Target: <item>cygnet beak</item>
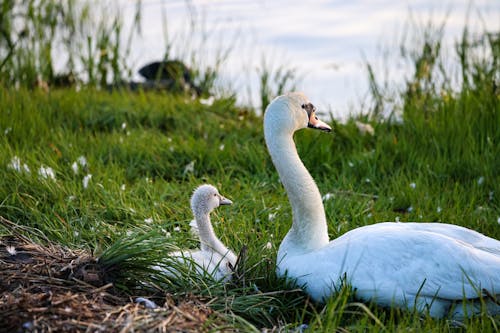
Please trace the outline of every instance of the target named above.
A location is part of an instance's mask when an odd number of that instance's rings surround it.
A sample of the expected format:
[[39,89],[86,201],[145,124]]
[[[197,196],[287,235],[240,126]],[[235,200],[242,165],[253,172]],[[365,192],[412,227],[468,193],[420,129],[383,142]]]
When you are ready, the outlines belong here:
[[324,122],[322,121],[317,117],[315,112],[314,111],[310,113],[308,125],[309,128],[318,129],[324,131],[329,132],[332,130],[330,126]]
[[231,205],[233,202],[230,200],[222,196],[220,196],[220,205]]

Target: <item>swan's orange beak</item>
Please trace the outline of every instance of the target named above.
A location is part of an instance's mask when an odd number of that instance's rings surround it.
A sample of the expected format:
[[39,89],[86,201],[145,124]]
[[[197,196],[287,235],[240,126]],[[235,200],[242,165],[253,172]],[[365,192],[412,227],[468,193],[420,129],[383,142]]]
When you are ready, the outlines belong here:
[[309,128],[318,129],[324,131],[329,132],[332,130],[330,126],[324,122],[322,121],[316,116],[315,111],[311,111],[313,112],[310,112],[308,126]]

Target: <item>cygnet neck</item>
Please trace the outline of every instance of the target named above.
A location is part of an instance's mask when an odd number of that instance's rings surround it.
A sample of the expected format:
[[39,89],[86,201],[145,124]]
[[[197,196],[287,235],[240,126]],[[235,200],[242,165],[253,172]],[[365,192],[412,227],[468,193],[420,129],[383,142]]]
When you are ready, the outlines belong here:
[[194,214],[199,231],[200,245],[202,251],[212,251],[216,252],[225,258],[234,265],[236,261],[236,257],[220,240],[216,235],[212,226],[209,213],[194,212]]

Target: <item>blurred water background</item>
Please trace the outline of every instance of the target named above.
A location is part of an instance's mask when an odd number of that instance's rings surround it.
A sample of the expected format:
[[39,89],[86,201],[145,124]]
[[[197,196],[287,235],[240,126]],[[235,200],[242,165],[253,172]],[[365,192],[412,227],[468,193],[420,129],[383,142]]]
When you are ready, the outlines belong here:
[[[450,54],[449,71],[453,70],[455,44],[461,37],[465,24],[472,35],[500,31],[500,0],[452,0],[444,1],[422,0],[403,1],[377,0],[327,1],[323,0],[307,1],[293,0],[289,1],[195,0],[190,1],[176,0],[163,1],[155,0],[142,0],[142,37],[134,40],[130,58],[131,68],[137,68],[146,62],[160,59],[168,52],[170,58],[187,59],[194,48],[199,54],[199,60],[211,64],[224,57],[224,62],[220,68],[220,86],[230,87],[236,91],[239,102],[259,108],[259,81],[264,67],[270,70],[290,69],[297,89],[303,90],[319,108],[330,112],[336,117],[342,118],[351,113],[357,113],[366,108],[369,85],[366,64],[371,63],[376,76],[388,82],[403,84],[405,76],[412,74],[413,63],[404,61],[398,54],[401,44],[416,45],[422,41],[414,40],[425,36],[421,32],[426,29],[442,30],[442,52]],[[125,23],[131,22],[135,6],[132,2],[124,0]]]

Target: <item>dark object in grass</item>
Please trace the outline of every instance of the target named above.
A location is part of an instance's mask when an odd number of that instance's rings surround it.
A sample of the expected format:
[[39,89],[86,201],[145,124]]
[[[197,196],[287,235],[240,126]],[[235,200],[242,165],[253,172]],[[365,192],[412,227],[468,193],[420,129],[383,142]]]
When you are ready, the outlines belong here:
[[192,92],[199,96],[201,93],[200,89],[197,87],[193,81],[193,75],[191,70],[182,62],[178,60],[167,60],[165,61],[155,61],[144,66],[139,69],[139,74],[146,79],[147,85],[153,83],[165,88],[170,91],[177,92]]

